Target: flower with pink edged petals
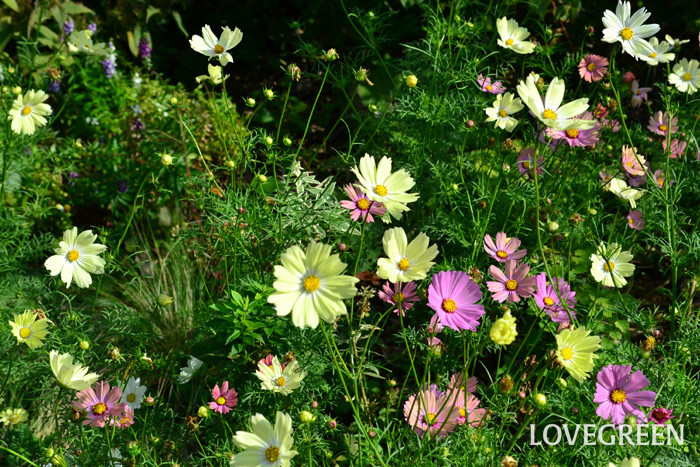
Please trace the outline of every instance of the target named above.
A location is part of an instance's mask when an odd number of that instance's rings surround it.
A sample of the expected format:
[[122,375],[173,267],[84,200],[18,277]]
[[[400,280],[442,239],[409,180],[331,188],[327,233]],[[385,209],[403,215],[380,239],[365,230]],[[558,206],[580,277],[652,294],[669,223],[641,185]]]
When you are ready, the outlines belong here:
[[609,64],[607,58],[594,54],[587,55],[580,61],[578,66],[580,77],[590,83],[599,81],[604,77],[607,72],[607,67]]
[[457,331],[466,330],[476,331],[480,318],[485,313],[483,305],[476,304],[482,297],[482,293],[478,285],[463,271],[443,271],[434,275],[428,290],[428,306],[437,312],[440,323]]
[[517,238],[508,238],[504,232],[500,232],[496,234],[496,239],[495,243],[490,235],[486,234],[483,242],[485,251],[494,259],[499,262],[504,263],[509,260],[512,259],[517,261],[521,259],[527,254],[527,249],[517,250],[521,243],[521,241]]
[[486,413],[486,409],[476,409],[481,401],[472,394],[468,394],[462,391],[456,391],[448,404],[449,406],[453,406],[458,413],[457,422],[458,425],[468,424],[475,428],[479,427],[483,418]]
[[[268,354],[266,357],[258,361],[257,365],[263,364],[270,368],[274,367],[273,366],[273,361],[275,357],[273,354]],[[281,362],[281,368],[285,370],[286,364],[285,362]]]
[[135,420],[134,411],[132,408],[125,404],[122,412],[117,414],[111,418],[110,423],[111,427],[115,425],[120,429],[128,427],[134,424]]
[[477,81],[482,91],[487,92],[494,94],[500,94],[504,92],[507,88],[503,86],[501,81],[492,82],[488,76],[484,78],[482,74],[480,74]]
[[[599,140],[598,134],[603,125],[596,123],[593,127],[585,130],[571,129],[565,131],[548,128],[545,131],[547,136],[548,136],[555,140],[563,140],[567,142],[570,147],[582,147],[589,146],[593,147]],[[588,120],[593,120],[593,114],[587,111],[582,114],[573,118]]]
[[343,207],[351,211],[350,217],[353,221],[357,221],[361,216],[363,221],[370,222],[375,222],[372,214],[381,216],[386,213],[386,209],[382,203],[377,201],[373,202],[369,200],[367,196],[361,191],[357,190],[350,183],[343,188],[345,192],[351,200],[341,200],[340,203]]
[[664,136],[668,134],[675,134],[678,130],[678,119],[674,117],[671,119],[669,125],[669,116],[668,112],[663,112],[659,111],[650,117],[649,123],[647,127],[651,132]]
[[646,174],[642,166],[646,161],[645,157],[638,152],[636,148],[633,149],[628,146],[623,146],[622,151],[622,167],[628,174],[637,176]]
[[518,302],[521,298],[526,298],[532,295],[536,281],[535,277],[527,277],[530,270],[528,265],[523,263],[516,267],[516,261],[511,259],[506,262],[505,267],[505,273],[498,268],[492,265],[489,270],[490,274],[497,281],[487,281],[488,290],[493,293],[492,299],[500,303],[505,301],[512,302]]
[[73,405],[76,409],[85,411],[87,419],[83,421],[83,425],[90,425],[94,427],[104,427],[107,420],[111,417],[120,415],[125,410],[126,404],[118,402],[122,396],[122,390],[116,386],[110,389],[109,383],[105,382],[97,382],[94,386],[81,391],[76,394],[78,401],[73,401]]
[[416,433],[423,437],[428,433],[432,436],[444,436],[453,431],[458,424],[459,411],[455,409],[448,395],[438,390],[434,385],[427,389],[423,389],[416,394],[410,396],[404,405],[404,415],[407,421]]
[[645,225],[645,220],[641,211],[637,210],[633,210],[627,215],[628,225],[631,228],[635,230],[641,230]]
[[674,408],[669,409],[663,408],[653,408],[650,413],[649,418],[657,424],[661,425],[665,425],[671,418],[676,418],[672,415]]
[[631,104],[634,107],[639,107],[642,103],[642,101],[648,101],[648,93],[652,91],[652,87],[640,87],[638,81],[634,80],[630,88],[630,92],[632,93]]
[[456,390],[463,391],[469,393],[473,393],[476,389],[479,380],[475,377],[464,377],[461,371],[452,375],[448,387],[451,390]]
[[[386,281],[383,286],[383,290],[378,291],[378,296],[384,301],[397,307],[400,301],[401,305],[400,307],[402,316],[405,316],[405,311],[409,310],[413,305],[414,303],[420,301],[416,292],[417,286],[416,282],[398,283],[393,284],[393,290],[390,282]],[[399,313],[399,309],[397,308],[392,311],[397,314]]]
[[[533,297],[538,307],[544,311],[551,318],[553,322],[562,323],[569,323],[569,315],[571,315],[571,319],[576,319],[576,314],[573,308],[577,302],[575,297],[576,293],[571,290],[569,284],[561,278],[556,278],[552,281],[547,281],[546,273],[540,273],[536,278],[536,292]],[[562,298],[566,303],[566,307],[562,303]],[[558,287],[553,286],[555,282]]]
[[[670,143],[670,152],[669,157],[673,159],[682,157],[684,153],[687,146],[687,142],[677,139],[673,139]],[[662,146],[665,153],[667,149],[667,141],[665,138],[662,142]]]
[[645,420],[646,416],[637,406],[653,407],[657,394],[653,391],[641,391],[651,383],[639,370],[631,374],[631,365],[608,365],[599,371],[597,376],[596,391],[593,402],[599,404],[596,411],[599,416],[615,425],[621,424],[627,415],[631,414]]
[[229,389],[229,384],[226,380],[222,385],[220,390],[218,384],[213,388],[212,393],[214,400],[209,403],[210,409],[221,414],[227,414],[232,408],[236,406],[238,401],[237,396],[238,394],[234,388]]
[[652,175],[655,183],[659,188],[663,189],[665,184],[668,183],[668,186],[673,185],[674,181],[673,179],[669,179],[669,180],[666,179],[664,171],[660,169],[657,169]]

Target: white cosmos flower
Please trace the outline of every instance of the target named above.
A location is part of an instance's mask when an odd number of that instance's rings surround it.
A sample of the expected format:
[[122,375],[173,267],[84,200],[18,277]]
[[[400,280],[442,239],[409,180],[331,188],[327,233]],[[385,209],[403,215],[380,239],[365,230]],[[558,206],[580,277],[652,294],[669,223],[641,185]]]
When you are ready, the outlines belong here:
[[190,381],[194,374],[200,369],[204,362],[195,357],[191,356],[188,361],[187,366],[180,368],[180,374],[177,379],[178,384],[184,384]]
[[518,98],[514,98],[514,94],[507,92],[504,94],[498,94],[493,104],[493,107],[486,108],[485,111],[488,116],[487,122],[495,121],[495,127],[503,129],[507,131],[512,132],[515,127],[518,123],[518,120],[510,116],[524,108],[522,101]]
[[516,89],[520,97],[536,117],[547,126],[562,131],[573,129],[583,130],[592,128],[596,123],[592,120],[574,119],[588,109],[588,98],[581,98],[566,104],[562,105],[565,88],[564,82],[555,77],[550,84],[544,97],[540,93],[537,87],[538,75],[531,72],[524,83],[522,80]]
[[685,44],[691,42],[688,40],[681,40],[677,38],[673,38],[673,37],[667,34],[666,36],[665,34],[665,40],[669,45],[675,49],[679,49],[682,44]]
[[608,287],[621,287],[627,284],[625,277],[630,277],[634,272],[635,266],[629,262],[633,259],[633,255],[628,251],[623,252],[621,246],[615,243],[607,245],[601,243],[595,253],[591,255],[592,266],[590,271],[595,280]]
[[649,65],[654,66],[660,63],[666,63],[671,61],[675,59],[675,54],[669,51],[672,46],[668,42],[664,41],[659,41],[656,37],[652,37],[649,41],[649,43],[653,50],[653,52],[649,54],[647,61]]
[[132,409],[137,409],[141,408],[141,402],[143,401],[147,388],[140,385],[140,378],[136,378],[130,377],[124,390],[120,403],[125,403]]
[[669,77],[669,82],[674,85],[679,91],[691,94],[695,93],[700,87],[700,71],[699,67],[700,63],[695,59],[688,61],[685,57],[673,66],[673,72]]
[[262,414],[257,414],[251,417],[251,424],[252,432],[237,431],[233,438],[234,444],[245,451],[236,454],[231,460],[230,465],[237,467],[290,467],[291,459],[299,453],[292,449],[294,441],[292,435],[292,419],[290,415],[277,411],[274,428]]
[[615,194],[619,198],[624,201],[628,202],[632,208],[636,208],[636,200],[642,197],[643,191],[629,187],[625,181],[619,178],[615,178],[609,181],[608,190]]
[[80,288],[87,288],[92,282],[91,274],[103,274],[104,270],[105,260],[97,256],[108,248],[105,245],[94,243],[97,237],[89,230],[77,234],[77,227],[64,231],[63,240],[55,250],[56,254],[47,259],[44,264],[52,276],[61,275],[61,279],[69,288],[73,280]]
[[529,32],[526,28],[520,27],[515,20],[502,17],[496,21],[497,30],[500,37],[497,42],[499,46],[510,49],[519,54],[529,54],[533,52],[536,46],[533,42],[524,40],[529,36]]
[[48,99],[48,95],[44,91],[38,90],[39,91],[29,90],[22,96],[17,96],[9,113],[8,120],[12,120],[11,128],[14,133],[27,135],[31,135],[35,132],[36,128],[46,125],[47,121],[45,117],[51,114],[52,110],[50,106],[43,102]]
[[652,15],[642,8],[631,15],[631,10],[630,3],[618,1],[616,12],[606,10],[603,16],[602,21],[606,27],[603,31],[603,41],[609,43],[620,42],[624,51],[637,59],[647,60],[653,49],[645,39],[659,32],[660,28],[658,24],[652,24],[646,25],[642,24]]
[[431,267],[435,264],[432,260],[438,255],[438,249],[436,245],[429,246],[429,237],[421,232],[409,244],[405,231],[399,227],[385,231],[383,238],[383,247],[387,258],[379,258],[377,262],[378,266],[377,274],[380,278],[387,279],[393,283],[415,281],[424,279]]
[[190,41],[190,45],[192,49],[211,58],[217,58],[222,66],[234,61],[228,51],[240,43],[242,39],[242,32],[236,27],[232,32],[229,27],[224,27],[220,38],[217,38],[213,33],[209,25],[205,25],[202,29],[203,36],[194,35]]
[[299,365],[296,359],[292,361],[283,369],[277,357],[273,356],[272,363],[269,367],[263,362],[258,363],[258,370],[255,375],[261,380],[261,388],[284,395],[288,395],[300,386],[307,373],[299,370]]

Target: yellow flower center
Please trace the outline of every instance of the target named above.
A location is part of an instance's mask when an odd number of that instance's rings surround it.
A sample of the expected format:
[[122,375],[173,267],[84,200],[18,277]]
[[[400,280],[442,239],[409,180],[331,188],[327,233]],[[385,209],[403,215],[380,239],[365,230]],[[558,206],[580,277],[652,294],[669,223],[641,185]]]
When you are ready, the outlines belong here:
[[628,167],[633,168],[634,166],[633,162],[632,161],[628,161],[626,164]]
[[493,86],[491,85],[487,85],[486,88],[487,90],[491,91],[493,88]]
[[656,340],[653,336],[649,336],[644,343],[645,347],[648,349],[653,349],[656,345]]
[[[503,259],[507,258],[508,254],[506,251],[502,250],[498,250],[496,253],[496,257],[497,256],[502,259]],[[525,166],[525,163],[523,163],[523,166]],[[528,168],[527,166],[526,168]]]
[[507,110],[501,109],[500,109],[498,113],[500,117],[506,117],[508,115],[506,111]]
[[131,393],[127,395],[126,399],[127,401],[132,403],[135,402],[136,398],[136,395],[132,393]]
[[510,38],[505,41],[506,45],[511,46],[509,45],[513,45],[514,42],[512,38]]
[[317,290],[320,286],[320,280],[317,276],[313,275],[310,275],[304,279],[303,284],[304,289],[308,292],[311,293]]
[[683,80],[686,81],[690,81],[692,79],[692,75],[688,72],[686,72],[682,77]]
[[275,380],[275,383],[278,385],[276,386],[282,387],[286,385],[286,380],[282,375]]
[[658,128],[659,130],[664,132],[667,131],[668,127],[667,125],[662,123]]
[[579,130],[577,129],[570,129],[566,130],[566,133],[569,138],[577,138],[579,135]]
[[366,198],[359,198],[356,203],[357,208],[363,211],[364,211],[368,210],[370,206],[370,201]]
[[21,110],[22,115],[26,116],[30,114],[32,112],[32,108],[30,106],[26,106]]
[[604,264],[604,268],[606,272],[610,272],[614,270],[615,268],[615,264],[611,262],[607,262]]
[[543,118],[546,119],[557,119],[557,114],[553,111],[549,109],[545,109],[543,113]]
[[220,54],[224,52],[225,50],[223,46],[219,44],[218,44],[214,47],[214,51],[216,54]]
[[632,218],[630,218],[629,221],[628,221],[630,225],[633,225],[634,223],[634,219]]
[[226,399],[222,396],[219,396],[216,401],[218,405],[224,405],[226,403]]
[[410,266],[408,258],[405,258],[405,257],[399,261],[398,264],[398,268],[402,271],[403,271],[407,270]]
[[664,182],[665,179],[661,178],[659,178],[658,180],[657,178],[657,183],[660,188],[663,188]]
[[99,415],[103,414],[107,409],[106,405],[102,402],[99,402],[93,406],[92,411],[94,414]]
[[279,457],[279,449],[275,446],[271,446],[265,450],[265,458],[270,462],[275,462]]
[[430,426],[431,426],[437,423],[437,415],[433,412],[428,412],[424,417],[425,423]]
[[568,346],[561,350],[562,359],[567,360],[567,361],[573,358],[574,354],[574,351]]
[[454,313],[456,311],[457,307],[456,302],[453,300],[448,298],[448,299],[443,300],[442,305],[442,309],[446,312],[450,313]]
[[638,89],[636,92],[636,95],[641,95],[642,93],[642,91]]
[[19,331],[20,337],[27,339],[31,334],[31,332],[29,328],[28,327],[24,327]]
[[522,162],[522,165],[525,170],[529,170],[530,166],[530,162],[526,160]]
[[392,300],[396,303],[403,302],[405,298],[404,294],[400,292],[397,292],[392,295]]
[[633,36],[634,35],[632,30],[630,28],[626,27],[620,32],[620,36],[621,36],[623,40],[630,40]]
[[69,261],[74,262],[78,260],[80,256],[79,252],[76,250],[70,250],[67,255],[67,257]]
[[518,286],[518,282],[516,280],[512,279],[511,279],[507,281],[505,285],[507,290],[511,291],[515,291],[516,290]]
[[466,416],[466,412],[464,408],[465,407],[459,407],[459,414],[461,418],[465,418]]
[[613,390],[610,396],[610,400],[615,404],[619,404],[625,401],[626,399],[626,394],[624,390],[620,389],[616,389],[614,390]]
[[553,299],[549,297],[545,297],[543,300],[543,301],[546,306],[550,306],[554,304],[554,300]]
[[376,187],[375,185],[374,191],[377,195],[382,196],[386,196],[388,193],[388,191],[386,187],[382,185],[377,185]]
[[587,71],[595,71],[597,67],[595,63],[593,62],[592,62],[588,64],[586,68],[589,70]]
[[11,424],[18,424],[21,419],[21,413],[15,413],[11,415],[10,414],[9,419]]
[[657,53],[655,52],[651,52],[653,53],[649,54],[650,59],[651,58],[655,58],[657,55]]

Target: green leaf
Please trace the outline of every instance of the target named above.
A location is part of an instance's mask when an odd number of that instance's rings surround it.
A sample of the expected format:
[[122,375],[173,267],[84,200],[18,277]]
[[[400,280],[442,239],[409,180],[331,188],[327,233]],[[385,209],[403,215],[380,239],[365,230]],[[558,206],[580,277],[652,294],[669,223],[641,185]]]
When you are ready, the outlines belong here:
[[622,339],[622,333],[621,333],[618,331],[612,331],[609,333],[609,337],[613,340],[617,340],[618,341]]
[[63,3],[63,8],[68,15],[91,14],[95,14],[94,11],[86,7],[82,4],[73,2],[68,0]]
[[181,16],[180,15],[177,11],[172,11],[172,15],[178,27],[186,37],[190,37],[183,25]]
[[146,16],[146,24],[153,15],[158,14],[162,11],[158,8],[152,6],[148,6]]
[[231,342],[235,340],[241,335],[241,331],[239,330],[234,330],[232,334],[228,336],[227,341],[226,339],[225,345],[227,345]]
[[17,0],[3,0],[3,3],[16,12],[19,12],[19,7],[16,1]]
[[622,333],[626,333],[629,329],[629,325],[628,321],[624,320],[619,320],[615,322],[615,327],[621,331]]
[[45,37],[53,41],[59,41],[59,36],[47,26],[41,25],[39,28],[39,32]]

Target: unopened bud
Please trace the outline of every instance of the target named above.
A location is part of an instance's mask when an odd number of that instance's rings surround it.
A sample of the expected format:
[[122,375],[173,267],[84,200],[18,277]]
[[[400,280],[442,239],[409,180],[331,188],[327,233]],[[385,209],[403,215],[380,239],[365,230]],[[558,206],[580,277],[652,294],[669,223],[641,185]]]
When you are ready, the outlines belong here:
[[313,409],[317,409],[318,407],[318,402],[316,401],[312,401],[311,404],[311,408]]
[[246,105],[250,107],[254,107],[256,104],[256,102],[254,98],[249,97],[249,98],[246,99]]
[[339,58],[339,54],[337,52],[334,48],[330,48],[325,54],[325,59],[329,61],[333,61],[338,59]]
[[268,179],[267,178],[265,175],[261,174],[259,174],[258,177],[259,182],[262,183],[266,183]]
[[206,406],[200,406],[197,413],[199,417],[204,419],[209,417],[210,413],[210,409]]
[[332,430],[336,429],[337,425],[337,423],[334,419],[330,419],[327,424],[328,428]]
[[548,221],[547,227],[550,233],[554,233],[558,231],[559,229],[559,225],[557,222],[551,221],[549,223]]
[[418,80],[416,76],[414,75],[410,75],[406,77],[405,82],[406,86],[410,88],[411,88],[415,87],[418,83]]
[[274,99],[275,95],[275,93],[270,89],[265,88],[263,91],[263,94],[266,99],[270,100]]
[[163,307],[166,307],[172,304],[174,300],[173,297],[164,294],[160,294],[158,298],[158,304]]
[[144,405],[148,406],[152,406],[155,402],[155,400],[152,396],[148,396],[143,399],[143,401]]
[[467,128],[471,128],[474,127],[475,123],[473,120],[469,119],[470,120],[467,120],[466,124],[465,124]]
[[545,395],[541,393],[538,393],[533,396],[533,404],[539,408],[545,408],[547,404],[547,400]]
[[264,144],[266,144],[268,146],[272,146],[272,145],[274,142],[273,138],[269,136],[266,136],[264,139]]
[[178,99],[176,97],[172,97],[170,100],[170,104],[175,105],[178,103]]
[[338,246],[338,250],[342,252],[347,250],[347,245],[344,243],[340,243]]
[[231,169],[235,167],[235,165],[233,161],[229,160],[228,159],[225,163],[225,165],[226,167]]
[[300,419],[302,423],[308,424],[314,422],[316,419],[315,415],[308,411],[304,410],[300,412]]
[[[81,340],[79,343],[79,346],[81,350],[85,351],[89,349],[90,348],[90,344],[89,341],[85,340]],[[49,455],[48,457],[50,457]]]
[[166,167],[171,165],[173,161],[171,154],[167,153],[162,153],[161,156],[161,164]]
[[282,141],[285,146],[291,146],[292,142],[292,140],[290,138],[286,137],[282,139],[284,140]]
[[51,458],[54,456],[55,452],[53,448],[51,447],[49,447],[45,452],[45,457],[50,459]]
[[556,383],[559,387],[561,389],[565,389],[568,387],[568,383],[565,379],[561,378],[556,379]]

